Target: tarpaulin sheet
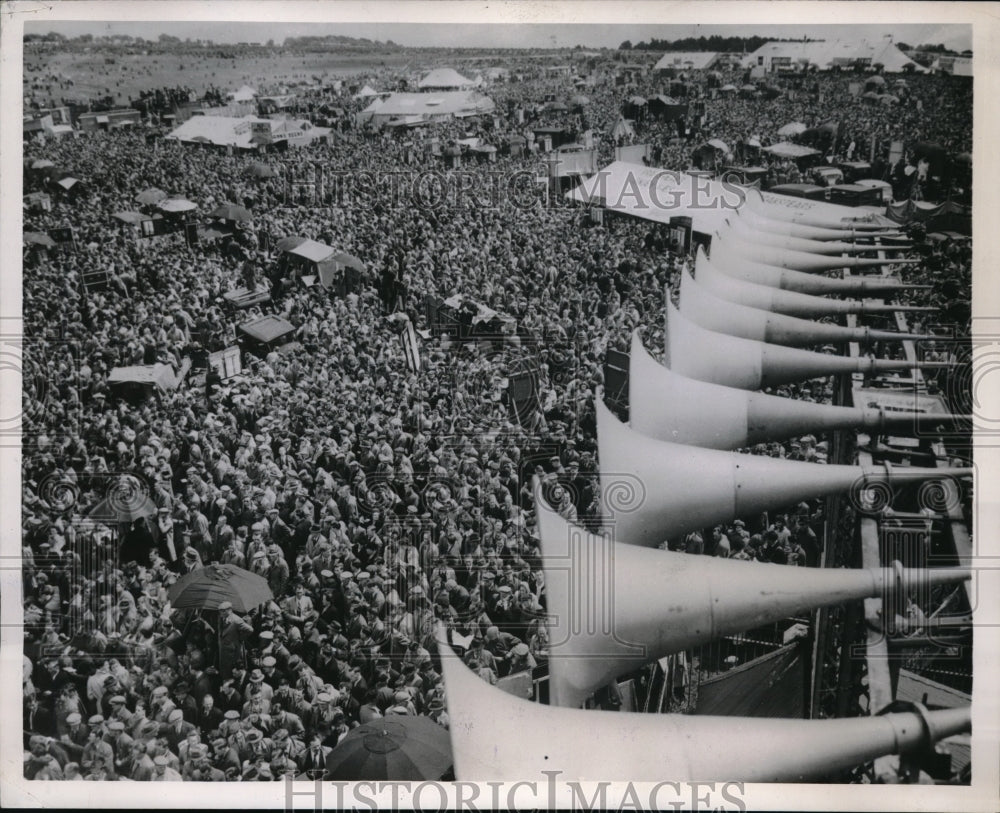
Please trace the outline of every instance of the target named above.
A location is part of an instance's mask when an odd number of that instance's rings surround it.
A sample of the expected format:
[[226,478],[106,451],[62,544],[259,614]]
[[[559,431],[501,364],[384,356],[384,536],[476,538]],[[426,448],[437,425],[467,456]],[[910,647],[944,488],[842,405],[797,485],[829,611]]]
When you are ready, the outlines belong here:
[[796,642],[718,676],[704,681],[699,685],[695,714],[754,717],[800,718],[804,716],[803,670],[802,651],[800,644]]

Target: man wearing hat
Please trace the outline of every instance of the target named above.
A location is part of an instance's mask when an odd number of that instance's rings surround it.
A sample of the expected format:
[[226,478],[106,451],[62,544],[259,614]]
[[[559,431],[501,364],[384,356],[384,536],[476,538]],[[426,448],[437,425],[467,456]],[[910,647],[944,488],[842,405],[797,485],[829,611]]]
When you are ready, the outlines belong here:
[[181,573],[186,574],[194,572],[204,567],[201,557],[197,550],[194,546],[188,546],[184,551],[181,567]]
[[244,763],[248,761],[253,763],[260,759],[270,762],[273,746],[272,741],[264,737],[262,732],[257,729],[252,729],[246,733],[242,747],[238,749],[240,757]]
[[507,657],[510,665],[508,674],[514,674],[520,672],[533,670],[538,665],[531,653],[527,644],[522,642],[515,645],[510,651]]
[[273,687],[269,685],[266,681],[265,675],[261,669],[254,669],[250,674],[248,684],[244,692],[245,701],[249,702],[255,694],[259,694],[260,698],[270,703],[270,701],[273,696]]
[[285,594],[290,573],[281,548],[276,544],[270,544],[267,549],[267,557],[269,564],[267,575],[268,584],[274,596],[278,597]]
[[253,632],[253,627],[244,619],[235,613],[231,602],[223,601],[218,608],[221,620],[220,641],[220,674],[223,679],[229,679],[232,675],[234,666],[238,663],[242,663],[244,658],[244,642]]
[[184,719],[188,722],[194,724],[197,722],[198,714],[198,705],[194,698],[190,693],[190,685],[187,680],[181,679],[174,685],[173,692],[173,699],[175,704],[183,713]]
[[183,777],[180,773],[170,766],[170,760],[165,756],[156,756],[153,760],[155,771],[154,775],[151,777],[151,781],[183,781]]
[[134,739],[125,732],[125,725],[119,720],[112,720],[107,723],[107,733],[105,740],[112,748],[114,755],[114,767],[116,772],[121,772],[130,761]]
[[450,719],[447,713],[443,699],[440,696],[436,695],[430,699],[428,706],[428,717],[432,720],[446,729],[448,729],[450,724]]
[[172,751],[177,752],[179,746],[188,736],[191,732],[196,731],[195,727],[184,719],[183,710],[176,708],[169,713],[167,725],[161,729],[160,734],[167,742]]
[[101,756],[104,760],[106,765],[111,766],[114,762],[114,752],[110,745],[104,741],[105,730],[104,725],[105,721],[103,715],[92,715],[88,721],[89,730],[87,741],[83,748],[81,758],[82,762],[93,762],[95,755]]
[[126,704],[127,700],[123,694],[116,694],[108,697],[108,705],[109,709],[107,715],[108,720],[118,720],[124,723],[126,729],[130,729],[134,715],[129,711]]
[[73,712],[66,716],[67,730],[59,737],[59,742],[71,760],[78,762],[82,759],[83,749],[89,738],[89,728],[82,721],[82,715],[77,712]]

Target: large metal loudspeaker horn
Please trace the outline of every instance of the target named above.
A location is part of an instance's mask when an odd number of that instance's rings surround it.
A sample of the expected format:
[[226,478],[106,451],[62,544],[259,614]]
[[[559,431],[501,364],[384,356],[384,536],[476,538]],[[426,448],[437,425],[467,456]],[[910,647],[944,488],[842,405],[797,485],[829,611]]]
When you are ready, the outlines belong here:
[[446,692],[455,775],[458,781],[538,782],[544,787],[556,772],[558,782],[603,780],[643,782],[688,781],[796,782],[822,778],[886,755],[927,749],[940,739],[971,730],[971,708],[896,712],[863,718],[807,720],[623,713],[546,706],[509,694],[482,680],[463,664],[439,631],[438,646]]
[[871,239],[877,237],[891,239],[894,243],[903,242],[911,242],[898,230],[890,231],[888,227],[883,231],[856,231],[852,229],[835,229],[804,225],[790,221],[785,221],[763,216],[744,205],[733,213],[750,228],[775,234],[817,241],[839,241],[861,239]]
[[876,484],[892,485],[970,476],[971,468],[895,468],[879,466],[823,465],[684,445],[651,439],[629,428],[610,412],[599,395],[595,397],[602,506],[606,521],[613,522],[617,537],[628,543],[652,548],[687,533],[817,497],[871,488]]
[[740,305],[797,317],[817,317],[842,314],[884,314],[898,312],[933,312],[939,309],[929,306],[914,306],[865,300],[849,300],[831,299],[786,290],[728,275],[718,270],[704,252],[703,247],[698,247],[695,266],[695,280],[717,297]]
[[731,302],[714,294],[685,271],[681,272],[680,312],[703,328],[737,337],[793,347],[858,342],[868,345],[876,341],[919,341],[934,340],[936,336],[870,329],[866,327],[846,327],[807,320]]
[[667,295],[665,309],[666,328],[664,362],[671,370],[687,377],[727,386],[753,390],[825,376],[856,372],[869,374],[906,369],[935,369],[953,366],[943,362],[923,362],[915,365],[904,359],[879,359],[831,355],[740,338],[704,329],[680,313]]
[[710,258],[714,267],[728,276],[797,293],[817,295],[831,294],[846,295],[882,295],[898,291],[930,289],[930,285],[916,284],[905,284],[896,279],[857,276],[849,278],[833,278],[751,261],[722,241],[713,241],[710,252]]
[[713,449],[732,450],[766,442],[839,429],[860,428],[883,431],[893,428],[918,428],[923,433],[930,433],[937,427],[969,422],[970,417],[945,413],[885,412],[880,409],[830,406],[728,387],[687,378],[664,367],[649,354],[636,331],[631,340],[629,383],[629,414],[631,429],[655,439]]
[[843,257],[833,257],[805,252],[778,248],[750,241],[741,237],[733,229],[720,229],[713,237],[713,245],[717,240],[729,244],[743,256],[752,261],[805,272],[821,272],[844,268],[859,270],[876,269],[886,265],[909,264],[919,262],[915,259],[890,259]]
[[777,200],[780,196],[770,195],[774,202],[767,201],[759,190],[749,189],[746,193],[742,209],[764,217],[790,223],[844,231],[869,232],[877,233],[895,230],[894,226],[886,226],[867,221],[861,217],[848,219],[822,215],[814,209],[789,208]]
[[841,240],[833,241],[822,241],[803,238],[795,236],[776,234],[763,229],[751,227],[734,213],[734,217],[727,217],[725,222],[734,235],[749,242],[772,247],[776,249],[825,255],[858,254],[870,254],[882,251],[901,251],[907,247],[898,245],[865,245]]
[[599,535],[567,522],[547,505],[536,484],[536,503],[545,577],[549,640],[549,696],[551,705],[577,707],[590,695],[613,680],[658,658],[824,606],[886,594],[891,590],[902,596],[917,588],[961,582],[970,577],[965,569],[879,569],[799,568],[773,564],[750,564],[735,560],[650,549],[615,541],[619,534]]

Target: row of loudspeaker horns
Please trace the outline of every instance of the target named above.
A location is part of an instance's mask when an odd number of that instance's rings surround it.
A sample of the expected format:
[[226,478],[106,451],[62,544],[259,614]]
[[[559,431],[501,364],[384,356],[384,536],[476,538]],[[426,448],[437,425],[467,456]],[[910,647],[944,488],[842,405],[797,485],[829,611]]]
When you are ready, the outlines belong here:
[[928,711],[922,707],[865,718],[812,720],[645,714],[582,710],[577,706],[598,688],[656,658],[817,607],[964,580],[970,576],[965,569],[804,569],[771,564],[758,565],[638,547],[571,525],[547,505],[536,480],[535,495],[545,575],[549,629],[549,707],[510,695],[487,684],[461,663],[440,630],[438,643],[446,687],[456,777],[466,781],[545,781],[546,771],[558,771],[560,781],[698,781],[799,782],[817,779],[888,754],[916,751],[971,728],[970,708]]
[[[970,709],[902,712],[864,719],[814,721],[670,715],[625,715],[574,708],[602,685],[650,660],[800,612],[835,603],[967,579],[968,570],[808,570],[772,565],[755,567],[750,581],[746,564],[650,549],[665,538],[784,503],[861,486],[940,478],[937,469],[883,470],[852,466],[819,466],[732,454],[724,449],[838,425],[885,425],[886,417],[873,411],[811,406],[719,385],[735,383],[747,389],[856,369],[830,364],[834,357],[713,333],[677,314],[667,299],[667,362],[697,353],[716,337],[735,341],[726,348],[736,363],[719,369],[709,357],[694,365],[703,380],[691,380],[658,366],[634,335],[629,397],[642,396],[641,430],[626,428],[596,399],[602,495],[629,493],[632,499],[618,499],[614,519],[615,540],[569,524],[546,504],[536,480],[535,495],[545,574],[550,634],[550,707],[539,706],[489,687],[459,663],[442,635],[440,641],[457,778],[509,780],[542,777],[545,770],[558,769],[566,779],[696,780],[801,781],[850,767],[884,754],[920,748],[971,727]],[[797,257],[800,244],[787,246],[781,263],[768,251],[755,254],[773,288],[798,293],[881,293],[902,287],[895,283],[824,287],[804,281],[840,282],[802,273],[825,269]],[[769,230],[801,240],[833,241],[845,231],[793,216]],[[698,415],[665,416],[681,398],[700,408]],[[817,308],[817,303],[792,297],[785,305]],[[751,375],[739,375],[739,362],[750,361]],[[746,210],[762,224],[764,216],[748,205]],[[951,476],[968,476],[969,469],[949,470]]]

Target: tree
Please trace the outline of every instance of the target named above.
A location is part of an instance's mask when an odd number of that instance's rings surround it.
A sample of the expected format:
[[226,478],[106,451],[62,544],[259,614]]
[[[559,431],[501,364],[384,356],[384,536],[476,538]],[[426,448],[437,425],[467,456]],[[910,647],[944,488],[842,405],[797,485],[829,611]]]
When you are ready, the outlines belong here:
[[621,43],[618,50],[632,50],[632,44],[630,40],[626,40]]

